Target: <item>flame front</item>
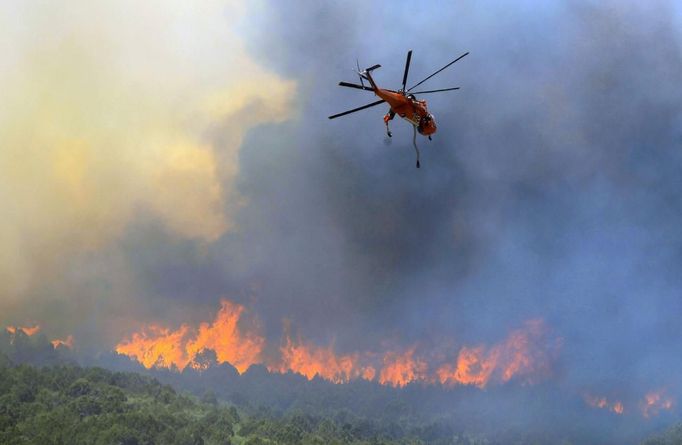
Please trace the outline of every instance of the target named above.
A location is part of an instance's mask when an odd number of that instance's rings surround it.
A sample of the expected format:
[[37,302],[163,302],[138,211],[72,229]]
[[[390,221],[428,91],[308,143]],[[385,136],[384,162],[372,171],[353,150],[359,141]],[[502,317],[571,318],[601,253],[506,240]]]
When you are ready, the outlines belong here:
[[672,410],[674,403],[673,398],[667,395],[662,389],[658,391],[651,391],[644,396],[644,400],[640,403],[642,415],[646,418],[658,415],[662,411]]
[[387,352],[383,358],[383,366],[380,373],[379,380],[380,384],[387,384],[396,387],[402,387],[414,381],[424,381],[427,377],[427,363],[421,359],[413,357],[417,347],[412,347],[403,353],[395,352]]
[[193,358],[204,349],[212,349],[216,354],[217,363],[230,363],[241,373],[245,372],[252,364],[260,362],[260,356],[266,340],[255,331],[241,331],[238,324],[241,319],[245,308],[240,305],[224,300],[221,303],[221,308],[212,324],[201,323],[198,333],[195,339],[188,342],[186,346],[187,355]]
[[6,331],[11,334],[15,335],[18,330],[22,331],[22,332],[28,336],[32,336],[36,334],[41,330],[40,326],[36,324],[37,325],[31,326],[16,326],[18,327],[12,326],[8,326],[6,327]]
[[[152,325],[138,333],[134,333],[131,338],[120,343],[115,348],[116,352],[134,358],[147,368],[156,367],[175,368],[182,370],[193,362],[197,355],[207,348],[215,351],[218,363],[230,362],[241,374],[253,364],[260,362],[260,356],[265,342],[263,337],[258,334],[256,326],[253,331],[243,332],[239,325],[244,311],[243,306],[224,300],[219,311],[212,323],[201,323],[197,332],[184,323],[176,330],[172,330],[156,325]],[[197,370],[204,366],[191,366]]]
[[586,393],[583,398],[588,405],[595,408],[604,409],[619,415],[622,415],[624,412],[624,406],[622,402],[617,400],[615,401],[609,401],[606,397],[600,396],[595,396],[591,394]]
[[359,354],[336,355],[331,346],[325,348],[312,345],[299,341],[294,342],[288,334],[284,343],[280,349],[281,361],[278,365],[268,367],[270,371],[284,373],[289,371],[303,375],[310,380],[317,376],[336,383],[344,383],[356,378],[374,378],[375,370],[369,366],[363,367],[359,362]]
[[[205,370],[213,363],[231,363],[241,374],[253,364],[266,364],[270,372],[296,373],[311,379],[317,377],[336,383],[345,383],[355,379],[362,379],[396,387],[403,387],[412,383],[438,383],[449,386],[468,385],[484,388],[492,381],[499,384],[515,379],[523,383],[532,383],[549,372],[555,344],[548,340],[544,323],[539,320],[529,321],[520,329],[511,332],[505,340],[492,346],[462,346],[453,361],[431,360],[434,355],[416,344],[406,348],[392,348],[382,352],[360,352],[338,353],[332,345],[320,346],[299,337],[292,338],[288,324],[277,356],[262,357],[266,340],[259,334],[260,328],[255,320],[250,328],[244,328],[244,306],[223,300],[219,312],[211,323],[201,323],[195,330],[185,323],[175,330],[157,325],[150,325],[118,344],[115,349],[119,353],[134,358],[147,368],[158,367],[182,370],[188,366],[199,371]],[[215,359],[205,360],[202,351],[215,351]]]
[[427,380],[427,363],[423,360],[415,357],[416,346],[404,351],[388,351],[380,359],[377,354],[365,353],[337,354],[332,346],[324,347],[316,346],[301,340],[294,341],[288,334],[280,350],[281,358],[277,365],[269,366],[269,371],[283,373],[292,372],[302,375],[310,380],[317,377],[336,383],[346,383],[354,379],[362,379],[370,381],[377,379],[379,383],[396,387],[402,387],[412,382]]
[[448,385],[460,384],[465,385],[471,385],[483,388],[487,385],[491,375],[496,366],[497,358],[494,349],[490,354],[486,356],[484,348],[480,347],[473,348],[463,347],[460,351],[455,365],[446,364],[437,369],[438,380],[441,384]]
[[170,368],[174,366],[181,370],[185,368],[190,361],[184,347],[187,342],[187,336],[190,328],[186,325],[183,325],[175,331],[155,325],[151,325],[141,332],[133,334],[130,340],[119,343],[115,349],[117,353],[127,355],[134,358],[147,368],[156,367],[163,367]]
[[[675,402],[673,397],[669,395],[663,390],[659,390],[646,393],[639,403],[639,412],[645,419],[659,415],[663,411],[668,411],[673,409]],[[585,394],[584,399],[587,404],[593,407],[610,411],[621,416],[625,411],[625,407],[624,403],[618,400],[614,401],[602,396],[596,396],[589,394]],[[628,412],[637,412],[637,409],[629,409]]]
[[533,383],[535,379],[547,375],[550,370],[552,357],[558,345],[547,341],[546,329],[542,320],[531,320],[525,324],[523,328],[512,332],[505,341],[488,349],[484,346],[470,347],[465,346],[461,348],[455,364],[444,364],[436,370],[437,381],[445,385],[472,385],[484,389],[493,378],[498,382],[507,382],[514,378],[520,379],[525,383]]
[[65,347],[71,349],[73,349],[74,339],[72,335],[68,335],[66,339],[57,339],[51,340],[51,345],[52,343],[53,348],[57,349],[59,347]]

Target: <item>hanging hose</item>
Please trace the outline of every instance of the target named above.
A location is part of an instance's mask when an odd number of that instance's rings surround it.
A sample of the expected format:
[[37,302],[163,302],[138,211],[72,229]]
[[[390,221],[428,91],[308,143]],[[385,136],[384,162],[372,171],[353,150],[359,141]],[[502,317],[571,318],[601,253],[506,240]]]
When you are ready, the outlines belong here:
[[416,153],[417,160],[416,161],[416,167],[420,169],[420,153],[416,143],[417,131],[416,127],[414,125],[413,128],[413,145],[415,149]]

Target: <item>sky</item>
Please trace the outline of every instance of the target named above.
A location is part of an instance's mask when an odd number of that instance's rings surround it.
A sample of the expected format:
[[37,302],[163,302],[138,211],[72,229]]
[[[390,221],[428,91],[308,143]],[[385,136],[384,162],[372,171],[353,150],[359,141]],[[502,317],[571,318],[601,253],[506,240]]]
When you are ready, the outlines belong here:
[[[286,326],[318,344],[334,344],[339,351],[380,350],[387,344],[494,343],[529,320],[542,319],[562,346],[554,371],[560,385],[609,391],[613,385],[638,394],[663,386],[673,393],[681,391],[676,372],[682,361],[681,338],[682,192],[682,61],[679,6],[671,1],[436,2],[428,6],[402,1],[376,8],[363,2],[183,1],[78,1],[63,5],[33,0],[7,3],[0,10],[0,198],[0,324],[37,323],[55,338],[73,334],[78,348],[105,351],[149,322],[173,328],[212,319],[224,298],[246,307],[275,345]],[[432,142],[420,139],[422,169],[415,170],[410,126],[396,118],[391,143],[386,143],[381,106],[329,122],[326,116],[373,101],[371,93],[337,87],[338,80],[356,82],[353,67],[383,64],[374,74],[379,85],[398,89],[407,50],[413,49],[410,85],[467,51],[471,54],[424,85],[432,88],[461,87],[459,91],[425,97],[439,125]]]

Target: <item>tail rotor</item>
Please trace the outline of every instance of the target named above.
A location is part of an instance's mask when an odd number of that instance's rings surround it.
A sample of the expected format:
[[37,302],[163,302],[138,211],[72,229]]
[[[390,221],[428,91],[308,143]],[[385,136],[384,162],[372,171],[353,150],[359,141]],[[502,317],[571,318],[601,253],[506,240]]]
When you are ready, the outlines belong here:
[[363,77],[361,73],[360,67],[359,65],[359,61],[356,57],[356,63],[357,71],[356,71],[360,80],[361,86],[362,84],[363,90],[365,87]]

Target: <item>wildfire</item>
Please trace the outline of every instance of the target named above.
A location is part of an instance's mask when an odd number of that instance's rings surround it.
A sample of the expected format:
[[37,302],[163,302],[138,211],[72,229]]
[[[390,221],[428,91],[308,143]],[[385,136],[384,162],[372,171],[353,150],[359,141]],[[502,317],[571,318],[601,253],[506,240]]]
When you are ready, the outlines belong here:
[[320,347],[300,340],[294,341],[288,334],[284,343],[280,349],[281,359],[277,365],[269,366],[269,371],[282,373],[291,372],[300,374],[311,380],[317,376],[335,383],[346,383],[354,379],[361,379],[372,381],[378,378],[379,383],[396,387],[402,387],[412,382],[427,380],[427,362],[414,357],[416,346],[403,352],[395,351],[386,352],[381,358],[375,354],[368,353],[336,354],[333,347]]
[[201,323],[197,336],[194,340],[188,342],[186,349],[189,356],[193,358],[204,349],[210,349],[216,352],[216,359],[218,363],[230,362],[241,374],[247,370],[249,366],[260,361],[260,356],[266,340],[257,333],[257,326],[252,326],[255,330],[242,332],[238,324],[242,318],[245,307],[223,300],[221,304],[221,308],[212,324]]
[[402,387],[414,381],[422,381],[426,379],[428,366],[426,362],[418,358],[414,358],[415,346],[402,353],[394,352],[387,352],[383,358],[383,366],[380,373],[379,380],[380,384],[387,384],[396,387]]
[[506,382],[516,377],[528,382],[549,371],[552,350],[543,344],[546,329],[542,321],[529,321],[522,329],[511,332],[506,340],[488,349],[482,346],[476,347],[462,347],[455,364],[445,364],[435,370],[435,375],[429,373],[429,363],[417,355],[417,345],[405,350],[392,350],[380,355],[370,353],[337,355],[331,347],[318,347],[299,340],[294,342],[287,333],[285,344],[280,348],[281,360],[278,365],[269,367],[270,371],[299,373],[310,379],[318,376],[336,383],[342,383],[358,378],[372,381],[376,379],[381,384],[402,387],[413,382],[437,382],[447,385],[473,385],[483,389],[494,376],[497,382]]
[[6,331],[11,334],[16,335],[17,331],[21,331],[28,336],[30,336],[34,335],[40,331],[41,330],[40,326],[36,324],[37,325],[31,326],[22,327],[8,326],[6,327]]
[[[548,373],[556,344],[548,340],[544,323],[538,320],[529,321],[521,328],[511,332],[506,339],[492,346],[462,346],[455,360],[438,366],[432,366],[444,361],[426,360],[434,356],[414,345],[408,348],[393,348],[383,352],[361,352],[337,353],[333,345],[320,346],[290,334],[288,324],[277,356],[265,358],[261,355],[265,347],[265,339],[260,335],[257,322],[247,329],[244,325],[244,306],[223,300],[219,311],[212,323],[201,323],[195,330],[185,323],[175,330],[157,325],[150,325],[117,345],[115,351],[135,359],[148,368],[157,367],[183,369],[187,367],[200,371],[207,369],[214,363],[230,363],[242,374],[251,364],[266,364],[270,372],[301,374],[310,380],[317,377],[336,383],[345,383],[358,378],[396,387],[403,387],[411,383],[439,383],[445,385],[471,385],[484,388],[491,383],[504,383],[513,379],[526,383],[531,383]],[[206,356],[206,352],[216,353],[209,360]]]
[[185,368],[190,361],[185,351],[184,346],[187,341],[185,337],[187,336],[189,330],[189,326],[183,325],[175,331],[155,325],[150,325],[147,329],[139,333],[134,333],[131,339],[118,344],[115,349],[119,354],[124,354],[134,358],[147,368],[155,367],[165,367],[169,368],[174,366],[181,370]]
[[642,414],[645,418],[658,415],[662,410],[671,410],[674,404],[673,398],[665,394],[661,389],[660,391],[652,391],[646,394],[643,401],[640,405]]
[[66,347],[70,349],[72,349],[73,348],[74,340],[72,335],[68,335],[66,339],[57,339],[51,340],[51,345],[52,343],[53,348],[57,349],[59,347]]
[[471,385],[477,386],[481,388],[485,387],[488,382],[497,362],[496,351],[491,351],[490,356],[485,356],[485,352],[483,347],[471,348],[463,347],[460,351],[455,365],[446,364],[437,369],[438,380],[441,384],[452,385],[456,384]]
[[280,349],[281,361],[279,365],[269,367],[269,371],[285,373],[289,371],[303,375],[310,380],[317,376],[336,383],[344,383],[356,378],[374,378],[376,371],[370,366],[361,366],[359,354],[336,355],[332,347],[319,347],[305,343],[300,340],[294,342],[288,334],[285,341]]
[[[662,390],[651,391],[646,394],[639,404],[640,412],[643,417],[648,418],[659,415],[663,411],[668,411],[672,409],[674,405],[674,399]],[[625,412],[624,405],[621,401],[609,401],[606,397],[596,396],[585,394],[584,398],[586,403],[593,407],[607,410],[620,415]],[[636,412],[636,409],[629,412]]]
[[549,372],[552,358],[557,345],[547,341],[546,329],[542,320],[531,320],[525,324],[523,328],[512,332],[506,340],[488,349],[484,346],[470,347],[463,346],[458,355],[456,363],[443,365],[436,370],[437,381],[445,385],[472,385],[483,389],[493,379],[498,382],[507,382],[514,378],[522,379],[523,383],[532,383],[537,377],[545,375]]
[[[176,331],[156,325],[151,325],[140,332],[133,334],[131,338],[120,343],[115,348],[116,352],[133,357],[147,368],[156,367],[175,368],[182,370],[193,362],[202,351],[210,349],[216,353],[216,362],[221,363],[228,362],[241,373],[254,363],[260,363],[260,356],[265,342],[263,337],[259,335],[257,326],[251,326],[252,330],[244,330],[240,325],[245,307],[223,299],[219,312],[212,323],[201,323],[197,331],[185,324],[181,325]],[[195,370],[202,366],[196,365]]]
[[601,409],[604,409],[612,412],[618,415],[622,415],[624,412],[624,404],[620,401],[610,401],[605,397],[600,396],[596,396],[589,394],[585,394],[584,397],[585,402],[590,406]]

